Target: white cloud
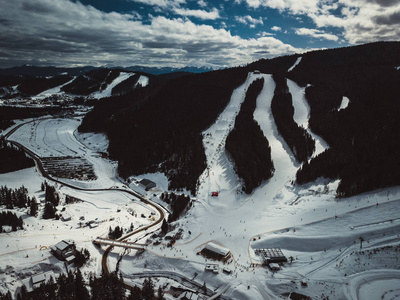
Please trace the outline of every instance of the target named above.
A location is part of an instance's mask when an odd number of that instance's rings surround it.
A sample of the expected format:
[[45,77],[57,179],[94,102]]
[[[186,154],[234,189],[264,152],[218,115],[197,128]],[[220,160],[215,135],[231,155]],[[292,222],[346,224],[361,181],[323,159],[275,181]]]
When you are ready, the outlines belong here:
[[240,23],[251,26],[249,27],[251,28],[255,28],[256,25],[263,25],[264,23],[262,18],[261,17],[257,19],[254,18],[249,15],[246,16],[235,16],[235,20]]
[[131,0],[131,1],[148,5],[153,6],[162,7],[160,8],[176,7],[181,5],[182,4],[186,3],[186,1],[184,0]]
[[303,28],[298,28],[300,29],[296,29],[295,33],[298,35],[306,36],[310,36],[315,38],[329,40],[334,41],[338,41],[339,39],[338,37],[332,34],[329,34],[324,32],[320,30],[315,29]]
[[203,0],[198,0],[198,2],[197,2],[200,7],[206,7],[207,5],[207,3]]
[[35,0],[35,4],[30,0],[15,0],[3,2],[0,12],[0,65],[4,67],[26,63],[34,65],[118,65],[122,66],[135,65],[183,66],[195,63],[208,66],[233,66],[247,63],[263,57],[302,52],[303,50],[284,43],[272,37],[265,36],[255,39],[246,39],[233,35],[227,29],[217,29],[208,25],[198,25],[187,19],[178,18],[170,19],[161,16],[153,17],[149,21],[135,20],[132,15],[115,13],[106,13],[80,3],[66,0]]
[[[351,44],[370,42],[382,40],[400,40],[400,0],[244,0],[250,8],[258,9],[262,7],[276,9],[282,12],[297,16],[301,15],[309,17],[318,28],[326,28],[330,27],[337,28],[343,32],[343,38]],[[335,37],[327,35],[326,38],[330,39]]]
[[198,10],[192,10],[181,8],[174,8],[173,11],[176,14],[183,16],[191,17],[195,17],[204,20],[214,20],[220,18],[219,12],[215,7],[214,9],[210,11]]
[[273,26],[272,28],[271,26],[271,30],[276,31],[282,31],[282,28],[278,26]]
[[265,37],[266,36],[273,36],[276,34],[272,33],[271,33],[263,31],[264,32],[261,32],[257,33],[257,36]]

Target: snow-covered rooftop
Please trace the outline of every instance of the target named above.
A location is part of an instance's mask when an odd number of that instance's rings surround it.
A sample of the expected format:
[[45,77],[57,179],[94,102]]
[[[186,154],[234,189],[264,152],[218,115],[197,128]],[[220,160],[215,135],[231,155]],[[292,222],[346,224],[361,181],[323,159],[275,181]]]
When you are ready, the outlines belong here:
[[213,242],[208,242],[203,249],[206,249],[213,252],[218,254],[224,256],[224,257],[229,254],[230,250]]

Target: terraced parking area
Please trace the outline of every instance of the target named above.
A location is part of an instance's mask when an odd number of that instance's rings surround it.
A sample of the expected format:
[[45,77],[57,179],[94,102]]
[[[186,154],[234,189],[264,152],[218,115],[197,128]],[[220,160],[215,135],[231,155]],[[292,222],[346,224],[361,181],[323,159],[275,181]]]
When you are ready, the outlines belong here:
[[83,180],[96,180],[97,178],[94,171],[93,165],[86,160],[80,157],[65,156],[63,157],[46,157],[42,158],[42,163],[44,168],[47,173],[54,177],[70,179]]

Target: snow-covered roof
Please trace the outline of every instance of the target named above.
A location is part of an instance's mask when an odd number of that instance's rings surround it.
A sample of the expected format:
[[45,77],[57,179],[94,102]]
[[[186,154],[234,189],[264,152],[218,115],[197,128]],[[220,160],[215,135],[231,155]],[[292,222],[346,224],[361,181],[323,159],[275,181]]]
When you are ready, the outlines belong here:
[[230,250],[213,242],[209,242],[209,243],[205,245],[204,249],[206,249],[213,252],[223,256],[227,256],[225,255],[229,254]]
[[33,276],[32,277],[32,284],[34,285],[45,281],[46,279],[46,277],[44,273],[40,274],[37,275]]
[[61,251],[65,250],[67,248],[71,245],[73,245],[73,242],[70,240],[64,240],[58,243],[53,247],[51,248],[55,248]]

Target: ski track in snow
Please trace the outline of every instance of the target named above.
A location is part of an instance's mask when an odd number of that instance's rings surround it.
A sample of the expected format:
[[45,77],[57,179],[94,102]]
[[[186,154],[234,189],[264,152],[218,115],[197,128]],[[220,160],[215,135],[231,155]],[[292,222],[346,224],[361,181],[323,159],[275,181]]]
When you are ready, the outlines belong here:
[[56,94],[64,94],[64,92],[61,92],[61,88],[69,84],[75,80],[76,78],[76,76],[74,76],[71,80],[63,84],[53,88],[47,90],[37,95],[32,97],[32,99],[42,99],[50,96]]
[[237,177],[233,169],[233,166],[229,159],[225,150],[225,142],[229,133],[233,128],[236,117],[245,98],[246,92],[251,83],[256,79],[262,77],[259,75],[255,75],[250,72],[244,84],[233,91],[230,102],[225,109],[220,115],[216,121],[210,128],[203,132],[203,143],[207,160],[207,168],[200,177],[200,186],[198,190],[198,197],[209,201],[211,196],[211,192],[218,191],[222,194],[229,193],[228,199],[233,199],[232,204],[237,203],[236,198],[237,191],[240,187]]
[[290,72],[301,62],[302,58],[303,57],[298,57],[296,61],[288,70],[288,72]]
[[136,73],[121,72],[119,76],[110,84],[104,90],[95,92],[90,95],[91,96],[98,99],[100,98],[109,97],[111,96],[112,89],[121,82],[126,80],[132,76]]
[[287,79],[288,88],[292,96],[292,102],[294,109],[294,115],[293,117],[295,122],[300,126],[304,127],[310,135],[311,135],[315,142],[315,150],[312,157],[314,157],[328,149],[329,145],[319,136],[313,133],[310,129],[308,125],[310,113],[310,108],[307,101],[305,97],[305,89],[298,86],[294,81]]

